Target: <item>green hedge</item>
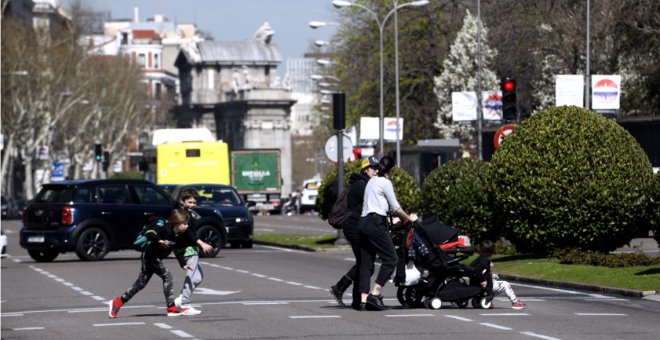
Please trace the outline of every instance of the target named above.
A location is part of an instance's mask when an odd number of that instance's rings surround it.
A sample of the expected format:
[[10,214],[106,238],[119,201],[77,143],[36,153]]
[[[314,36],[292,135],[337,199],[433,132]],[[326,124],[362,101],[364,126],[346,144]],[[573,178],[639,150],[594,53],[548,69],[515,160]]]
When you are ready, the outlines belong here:
[[[413,177],[404,170],[395,166],[392,181],[397,199],[402,208],[408,213],[419,211],[421,196],[421,192]],[[319,212],[319,216],[325,221],[336,199],[337,193],[336,194],[337,168],[333,168],[330,172],[325,175],[320,186],[316,204],[316,208]],[[348,188],[348,181],[351,173],[359,173],[361,164],[361,160],[348,162],[344,166],[345,181],[344,188]]]
[[489,162],[466,158],[450,161],[432,171],[426,178],[422,187],[422,214],[425,218],[436,214],[442,222],[460,229],[461,233],[469,236],[474,244],[478,244],[481,240],[486,239],[496,240],[499,234],[493,226],[492,220],[491,193],[488,174]]
[[632,239],[638,226],[648,224],[653,180],[651,166],[647,156],[632,136],[615,122],[591,111],[575,107],[560,107],[545,110],[526,120],[507,137],[492,158],[490,175],[494,191],[495,220],[506,238],[512,242],[518,250],[549,253],[552,249],[577,247],[583,250],[610,251],[626,244]]

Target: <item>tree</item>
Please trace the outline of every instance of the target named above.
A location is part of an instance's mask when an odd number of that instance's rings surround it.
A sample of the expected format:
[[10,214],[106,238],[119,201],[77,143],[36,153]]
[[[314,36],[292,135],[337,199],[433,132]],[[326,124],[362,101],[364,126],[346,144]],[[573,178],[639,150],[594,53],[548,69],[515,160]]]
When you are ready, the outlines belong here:
[[[401,117],[405,119],[404,130],[404,143],[415,144],[418,139],[432,138],[437,135],[437,131],[433,126],[437,109],[436,96],[433,92],[433,79],[442,69],[441,62],[446,54],[448,42],[460,25],[465,7],[461,1],[432,1],[427,6],[406,8],[398,10],[400,106]],[[379,28],[373,17],[365,10],[352,6],[341,10],[339,20],[341,25],[334,39],[335,44],[334,57],[337,62],[332,71],[341,80],[340,89],[347,94],[347,126],[359,123],[360,117],[379,117],[380,97],[380,65]],[[385,23],[383,35],[384,45],[384,112],[387,117],[394,116],[395,108],[394,29],[392,15]],[[380,20],[392,9],[392,0],[372,0],[359,2],[364,6],[373,10]]]
[[[462,28],[458,33],[450,49],[450,53],[444,61],[442,73],[434,79],[434,90],[440,104],[435,125],[440,131],[441,136],[447,138],[459,138],[465,144],[472,140],[474,135],[474,128],[469,125],[461,125],[452,123],[452,104],[451,100],[452,92],[477,90],[478,57],[477,30],[477,20],[467,9]],[[482,91],[497,89],[497,77],[493,71],[488,68],[497,52],[490,48],[488,42],[488,36],[486,27],[482,27],[481,38],[481,71]]]

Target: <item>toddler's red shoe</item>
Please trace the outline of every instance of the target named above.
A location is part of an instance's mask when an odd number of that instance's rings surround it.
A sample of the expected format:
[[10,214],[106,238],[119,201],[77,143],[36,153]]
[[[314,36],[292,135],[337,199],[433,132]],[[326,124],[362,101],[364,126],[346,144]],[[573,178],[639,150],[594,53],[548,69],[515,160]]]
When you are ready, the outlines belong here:
[[517,302],[512,304],[511,308],[514,309],[523,309],[527,308],[527,305],[519,301]]
[[114,299],[109,301],[109,314],[110,318],[116,318],[119,310],[123,305],[125,303],[120,299],[122,298],[118,297]]

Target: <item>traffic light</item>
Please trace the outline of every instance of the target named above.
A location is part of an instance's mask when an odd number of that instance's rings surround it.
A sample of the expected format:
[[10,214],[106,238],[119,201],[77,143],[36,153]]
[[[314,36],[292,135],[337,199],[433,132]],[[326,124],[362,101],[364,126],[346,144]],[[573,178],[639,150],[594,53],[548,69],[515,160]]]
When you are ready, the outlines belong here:
[[94,147],[95,157],[96,162],[101,162],[102,160],[103,155],[102,154],[102,147],[100,143],[96,143]]
[[517,112],[516,83],[514,78],[506,77],[501,80],[502,104],[502,117],[504,121],[515,121],[517,116]]
[[105,151],[103,153],[102,167],[103,171],[108,171],[109,164],[110,158],[109,152]]
[[336,130],[343,130],[345,127],[345,93],[332,93],[333,100],[333,128]]

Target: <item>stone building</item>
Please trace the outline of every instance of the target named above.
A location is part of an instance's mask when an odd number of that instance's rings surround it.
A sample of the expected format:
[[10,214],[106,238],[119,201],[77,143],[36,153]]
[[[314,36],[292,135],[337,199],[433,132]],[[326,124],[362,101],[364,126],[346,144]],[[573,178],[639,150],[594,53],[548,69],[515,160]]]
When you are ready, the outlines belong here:
[[202,41],[185,44],[181,49],[175,63],[179,71],[180,89],[179,105],[174,109],[178,128],[197,127],[205,127],[215,133],[217,138],[228,143],[230,150],[243,149],[276,148],[281,149],[282,187],[282,194],[286,195],[291,192],[291,126],[290,121],[291,107],[296,101],[292,98],[290,78],[277,75],[276,68],[283,61],[276,45],[271,42],[274,31],[266,22],[251,39],[235,42]]

